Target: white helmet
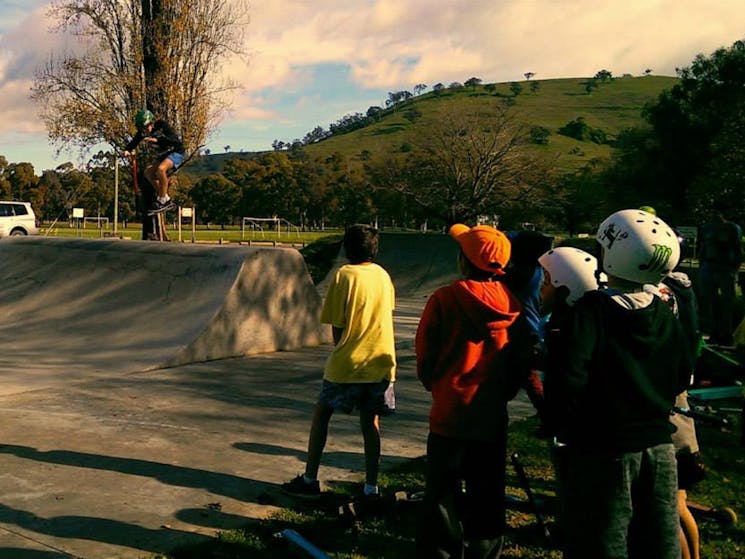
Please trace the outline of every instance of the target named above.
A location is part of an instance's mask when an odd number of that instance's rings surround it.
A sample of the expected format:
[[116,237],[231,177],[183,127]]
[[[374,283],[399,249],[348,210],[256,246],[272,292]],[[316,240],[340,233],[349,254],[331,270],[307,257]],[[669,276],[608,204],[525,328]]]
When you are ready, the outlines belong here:
[[602,265],[604,271],[609,275],[640,284],[656,284],[676,267],[680,256],[680,246],[675,232],[661,219],[645,211],[634,209],[617,211],[603,221],[598,230],[596,238],[604,250]]
[[539,257],[538,262],[550,274],[551,285],[556,288],[563,286],[570,290],[565,303],[571,306],[588,291],[598,290],[598,282],[596,277],[597,259],[589,253],[574,247],[558,247],[548,251]]

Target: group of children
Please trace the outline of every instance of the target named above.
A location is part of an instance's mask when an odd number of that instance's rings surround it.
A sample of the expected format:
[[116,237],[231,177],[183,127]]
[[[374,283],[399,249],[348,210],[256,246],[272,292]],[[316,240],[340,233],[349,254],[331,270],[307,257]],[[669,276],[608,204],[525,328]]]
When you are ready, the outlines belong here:
[[[549,249],[538,258],[541,276],[540,301],[542,314],[550,316],[540,337],[527,317],[520,299],[507,287],[513,246],[506,234],[490,226],[452,225],[450,234],[461,248],[458,263],[463,278],[436,290],[426,303],[416,334],[416,373],[424,388],[432,393],[427,450],[426,487],[415,556],[422,558],[494,559],[500,555],[505,527],[505,467],[508,421],[507,405],[538,367],[545,372],[543,420],[554,441],[564,557],[571,559],[651,558],[680,559],[682,551],[678,510],[678,482],[670,416],[676,397],[687,389],[693,369],[692,344],[674,310],[675,294],[662,283],[677,265],[681,249],[674,231],[658,217],[642,210],[623,210],[610,215],[598,228],[599,258],[572,247]],[[365,498],[378,498],[377,476],[380,457],[379,416],[394,412],[393,387],[396,365],[393,332],[394,290],[388,273],[373,262],[378,250],[379,232],[365,225],[354,225],[347,229],[343,243],[350,263],[337,270],[324,301],[321,320],[332,325],[335,346],[328,360],[310,432],[306,471],[282,487],[295,494],[320,495],[317,473],[332,413],[359,408],[366,460]]]

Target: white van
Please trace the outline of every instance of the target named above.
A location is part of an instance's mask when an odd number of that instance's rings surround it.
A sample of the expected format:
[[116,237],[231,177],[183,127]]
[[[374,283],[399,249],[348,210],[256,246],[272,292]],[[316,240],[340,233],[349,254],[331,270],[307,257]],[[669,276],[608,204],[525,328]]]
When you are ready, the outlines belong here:
[[26,202],[6,201],[0,201],[0,237],[24,235],[34,235],[38,234],[38,230],[35,215],[30,203]]

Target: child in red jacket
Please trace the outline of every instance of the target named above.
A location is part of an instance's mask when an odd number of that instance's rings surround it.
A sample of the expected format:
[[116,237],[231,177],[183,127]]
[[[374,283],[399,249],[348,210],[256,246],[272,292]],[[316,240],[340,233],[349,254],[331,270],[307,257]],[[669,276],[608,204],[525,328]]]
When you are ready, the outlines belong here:
[[417,543],[417,556],[421,558],[463,557],[477,559],[492,559],[500,554],[505,522],[504,499],[506,443],[508,421],[507,406],[529,374],[532,358],[532,346],[529,326],[522,315],[519,302],[500,281],[510,258],[510,242],[502,232],[488,226],[469,227],[456,223],[449,232],[461,246],[459,265],[464,278],[436,291],[426,304],[416,335],[417,376],[426,389],[432,392],[433,401],[429,418],[430,430],[427,446],[427,467],[424,517]]

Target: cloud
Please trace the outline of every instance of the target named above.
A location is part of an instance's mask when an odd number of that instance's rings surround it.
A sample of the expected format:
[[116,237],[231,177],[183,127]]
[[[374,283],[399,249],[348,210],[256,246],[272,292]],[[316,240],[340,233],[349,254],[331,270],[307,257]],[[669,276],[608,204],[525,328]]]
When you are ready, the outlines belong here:
[[[676,67],[688,65],[697,53],[709,54],[718,47],[727,47],[745,35],[745,3],[741,0],[647,0],[643,1],[577,0],[558,2],[554,0],[405,0],[249,0],[250,23],[246,29],[245,56],[228,58],[220,70],[242,88],[232,94],[233,110],[227,118],[300,127],[300,119],[307,118],[306,131],[316,124],[335,120],[332,110],[364,110],[367,102],[376,96],[381,103],[387,91],[413,88],[414,84],[462,81],[474,75],[487,82],[520,80],[526,71],[536,72],[536,79],[589,76],[604,68],[616,74],[631,73],[637,76],[650,67],[657,74],[673,75]],[[34,72],[52,53],[78,47],[74,39],[50,32],[44,0],[6,0],[0,8],[0,133],[10,125],[31,130],[40,128],[35,108],[27,96]],[[18,18],[21,9],[29,16]]]
[[590,75],[602,68],[638,74],[650,66],[658,73],[673,74],[676,66],[688,64],[696,53],[730,45],[745,30],[745,5],[739,0],[723,0],[715,3],[699,0],[653,0],[642,2],[620,2],[589,0],[558,2],[553,0],[515,1],[443,0],[434,8],[430,0],[391,0],[361,1],[275,2],[254,0],[247,45],[255,52],[244,80],[249,88],[287,85],[302,66],[324,63],[348,63],[354,80],[363,88],[405,87],[415,83],[460,80],[475,74],[490,82],[518,79],[529,69],[541,77]]

